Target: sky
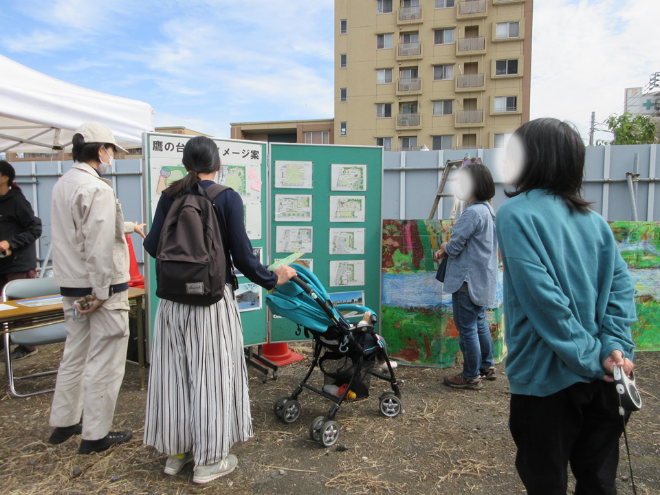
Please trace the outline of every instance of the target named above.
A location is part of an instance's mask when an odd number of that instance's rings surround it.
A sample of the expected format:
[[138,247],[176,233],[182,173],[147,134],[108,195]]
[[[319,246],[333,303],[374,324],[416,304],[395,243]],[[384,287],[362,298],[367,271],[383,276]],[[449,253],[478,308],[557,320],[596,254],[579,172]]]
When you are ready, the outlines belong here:
[[[271,0],[93,0],[0,0],[0,53],[24,65],[67,82],[114,95],[146,101],[155,109],[155,126],[183,126],[219,137],[229,137],[231,122],[328,118],[333,117],[333,35],[334,29],[333,0],[295,1]],[[531,102],[531,118],[549,116],[572,121],[586,138],[591,112],[596,110],[596,120],[602,122],[610,113],[623,111],[624,88],[645,86],[652,72],[660,71],[660,53],[657,21],[660,17],[660,2],[653,0],[535,0]],[[608,139],[608,133],[597,133],[597,139]]]

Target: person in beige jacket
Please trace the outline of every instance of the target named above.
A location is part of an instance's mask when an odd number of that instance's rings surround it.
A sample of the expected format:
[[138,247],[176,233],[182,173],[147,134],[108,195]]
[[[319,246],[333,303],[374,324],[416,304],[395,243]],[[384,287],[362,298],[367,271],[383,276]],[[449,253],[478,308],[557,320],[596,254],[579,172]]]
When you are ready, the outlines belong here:
[[[73,137],[73,157],[75,162],[71,169],[59,179],[53,190],[51,217],[52,229],[54,282],[61,287],[67,336],[63,357],[59,368],[49,424],[55,428],[50,438],[50,443],[59,444],[82,432],[81,454],[103,451],[113,445],[129,441],[132,437],[132,431],[110,432],[117,398],[124,374],[129,331],[128,310],[129,256],[125,233],[136,232],[143,236],[141,225],[124,222],[122,210],[109,181],[100,177],[110,170],[117,145],[111,130],[103,124],[93,122],[82,125]],[[90,308],[77,308],[76,300],[91,294],[94,298]]]

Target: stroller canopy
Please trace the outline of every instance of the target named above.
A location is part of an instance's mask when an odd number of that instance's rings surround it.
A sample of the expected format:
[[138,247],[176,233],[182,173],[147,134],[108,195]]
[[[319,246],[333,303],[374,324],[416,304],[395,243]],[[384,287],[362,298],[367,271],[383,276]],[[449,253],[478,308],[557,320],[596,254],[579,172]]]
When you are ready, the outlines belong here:
[[[312,288],[319,300],[314,300],[298,285],[291,281],[275,288],[272,294],[266,295],[266,303],[269,309],[276,315],[284,317],[303,327],[319,332],[324,332],[335,324],[326,313],[319,304],[323,304],[331,299],[323,286],[312,272],[301,265],[296,265],[295,269],[299,277]],[[362,313],[372,310],[366,307],[352,304],[341,304],[332,309],[338,321],[345,323],[347,328],[350,326],[339,311],[355,311]]]

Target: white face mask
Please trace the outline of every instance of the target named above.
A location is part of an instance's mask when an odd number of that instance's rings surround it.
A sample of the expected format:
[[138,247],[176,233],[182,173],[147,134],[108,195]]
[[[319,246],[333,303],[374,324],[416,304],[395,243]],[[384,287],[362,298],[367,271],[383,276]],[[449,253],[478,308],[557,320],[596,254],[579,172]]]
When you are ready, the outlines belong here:
[[108,171],[112,169],[113,162],[114,158],[110,155],[109,151],[104,147],[101,148],[105,151],[109,158],[109,163],[105,163],[101,157],[100,155],[99,158],[99,162],[98,171],[100,175],[105,175]]

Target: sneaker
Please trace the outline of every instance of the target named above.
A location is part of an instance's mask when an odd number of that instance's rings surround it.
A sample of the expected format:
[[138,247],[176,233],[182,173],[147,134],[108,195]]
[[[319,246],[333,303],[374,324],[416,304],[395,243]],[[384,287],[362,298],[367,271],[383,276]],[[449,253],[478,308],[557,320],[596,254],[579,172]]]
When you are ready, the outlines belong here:
[[[381,372],[382,373],[388,373],[389,371],[388,367],[386,362],[385,362],[381,364],[377,364],[377,371]],[[399,366],[398,365],[396,361],[390,361],[391,369],[395,369]]]
[[180,458],[173,456],[168,456],[164,470],[164,473],[167,475],[174,476],[181,472],[184,466],[193,459],[192,453],[186,453],[184,457]]
[[480,390],[483,386],[482,382],[481,377],[471,380],[467,380],[462,373],[455,376],[447,377],[444,378],[444,384],[452,388],[461,389]]
[[98,440],[82,440],[79,450],[79,454],[89,454],[95,452],[101,452],[106,450],[112,446],[121,444],[127,442],[132,438],[133,434],[131,430],[127,430],[122,432],[111,432],[103,438]]
[[38,352],[38,348],[35,347],[34,350],[28,350],[26,347],[19,345],[12,352],[11,350],[10,356],[12,361],[18,361],[34,355]]
[[235,455],[229,454],[227,457],[218,463],[202,466],[196,466],[194,470],[193,482],[199,484],[206,484],[230,473],[236,468],[238,461]]
[[497,379],[495,367],[491,367],[484,369],[480,370],[480,376],[482,380],[493,381]]
[[52,444],[60,444],[66,441],[75,435],[80,435],[82,432],[82,421],[77,424],[71,426],[65,427],[56,427],[50,437],[48,442]]

